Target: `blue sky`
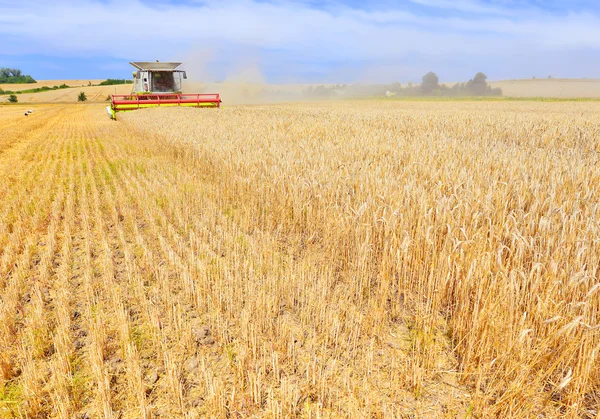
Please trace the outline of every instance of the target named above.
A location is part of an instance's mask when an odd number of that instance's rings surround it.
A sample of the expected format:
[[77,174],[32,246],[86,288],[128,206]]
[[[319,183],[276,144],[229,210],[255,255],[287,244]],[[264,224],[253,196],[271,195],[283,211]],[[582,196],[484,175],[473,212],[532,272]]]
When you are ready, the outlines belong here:
[[468,80],[476,71],[484,71],[492,80],[552,76],[600,78],[600,3],[589,0],[378,0],[370,1],[348,0],[154,0],[28,0],[0,0],[0,67],[17,67],[39,79],[102,78],[128,78],[132,73],[128,61],[160,59],[184,61],[191,77],[198,80],[238,80],[280,82],[365,82],[418,81],[425,72],[433,70],[445,81]]

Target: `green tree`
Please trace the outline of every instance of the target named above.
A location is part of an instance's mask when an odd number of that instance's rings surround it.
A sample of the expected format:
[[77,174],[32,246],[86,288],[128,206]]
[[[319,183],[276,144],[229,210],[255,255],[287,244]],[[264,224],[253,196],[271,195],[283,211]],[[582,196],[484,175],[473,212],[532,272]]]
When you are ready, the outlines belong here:
[[87,97],[85,93],[85,92],[82,91],[78,96],[78,101],[81,102],[87,101]]
[[21,70],[17,69],[5,68],[0,68],[0,83],[33,83],[37,82],[29,75],[24,75]]
[[17,103],[18,101],[18,99],[16,95],[15,94],[11,94],[8,99],[9,102],[13,103]]
[[430,72],[423,76],[422,80],[421,89],[422,93],[427,94],[431,94],[435,90],[439,89],[439,79],[435,72]]
[[487,82],[487,76],[481,72],[480,72],[476,74],[472,81],[471,87],[471,91],[472,91],[474,95],[479,96],[484,95],[488,87]]
[[99,83],[100,86],[116,85],[125,84],[131,84],[132,82],[131,80],[121,79],[108,79]]
[[14,77],[16,72],[17,73],[20,75],[20,70],[18,70],[7,68],[0,68],[0,77],[5,78]]
[[492,88],[487,82],[487,77],[483,72],[478,72],[473,79],[469,80],[466,84],[465,89],[467,93],[476,96],[501,96],[503,91],[499,88],[492,89]]

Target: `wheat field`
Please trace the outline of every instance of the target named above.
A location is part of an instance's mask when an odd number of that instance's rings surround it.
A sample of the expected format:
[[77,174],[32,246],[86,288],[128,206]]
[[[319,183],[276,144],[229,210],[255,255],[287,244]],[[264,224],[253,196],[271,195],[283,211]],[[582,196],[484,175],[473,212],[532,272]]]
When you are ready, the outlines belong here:
[[35,113],[24,118],[22,106],[0,106],[0,418],[248,418],[365,418],[600,418],[600,276],[600,103],[484,102],[344,102],[225,107],[221,109],[154,109],[124,114],[114,123],[100,105],[37,105]]

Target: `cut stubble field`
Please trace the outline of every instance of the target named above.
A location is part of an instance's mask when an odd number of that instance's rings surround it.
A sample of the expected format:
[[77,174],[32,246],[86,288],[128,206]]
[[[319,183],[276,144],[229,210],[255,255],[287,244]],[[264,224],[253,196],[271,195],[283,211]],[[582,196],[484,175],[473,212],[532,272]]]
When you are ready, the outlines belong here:
[[123,114],[116,123],[108,119],[101,105],[41,105],[26,119],[21,106],[0,107],[0,417],[130,418],[179,417],[366,417],[399,418],[511,417],[599,417],[600,374],[600,261],[600,103],[482,102],[388,102],[351,101],[196,109],[154,109]]
[[65,84],[75,87],[87,86],[91,83],[92,84],[98,84],[104,80],[74,79],[70,79],[68,80],[39,80],[35,83],[28,83],[18,84],[8,83],[0,84],[0,90],[13,91],[17,91],[26,90],[44,87],[48,87],[59,86]]
[[[76,103],[81,92],[86,94],[88,102],[102,102],[110,104],[110,102],[106,100],[109,95],[116,94],[127,94],[131,93],[131,84],[123,84],[121,85],[99,86],[91,86],[73,87],[55,90],[46,91],[35,93],[22,93],[17,96],[19,103],[28,104],[51,104],[49,103],[61,104]],[[9,96],[5,95],[0,96],[0,104],[7,104]],[[36,85],[31,86],[36,87]]]

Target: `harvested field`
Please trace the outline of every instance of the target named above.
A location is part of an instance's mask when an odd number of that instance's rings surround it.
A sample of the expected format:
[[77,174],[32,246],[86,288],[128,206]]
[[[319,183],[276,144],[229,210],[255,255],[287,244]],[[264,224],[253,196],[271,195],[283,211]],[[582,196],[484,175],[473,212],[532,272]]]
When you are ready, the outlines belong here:
[[0,89],[14,91],[27,90],[36,88],[47,87],[59,86],[65,84],[69,86],[75,87],[86,86],[91,82],[93,84],[98,84],[105,80],[89,79],[75,79],[71,80],[39,80],[35,83],[15,84],[0,84]]
[[102,106],[45,105],[25,119],[22,106],[0,107],[0,365],[0,417],[149,417],[380,417],[384,418],[527,417],[597,417],[600,400],[600,276],[600,162],[600,103],[454,102],[399,102],[361,101],[259,106],[231,106],[220,109],[154,109],[123,114],[116,123],[108,119]]
[[[85,92],[87,96],[87,102],[106,102],[107,95],[116,94],[131,94],[132,84],[122,84],[124,85],[100,86],[87,86],[68,88],[36,93],[23,93],[18,95],[19,103],[72,103],[77,102],[77,98],[80,92]],[[8,95],[0,96],[0,102],[8,102]]]

